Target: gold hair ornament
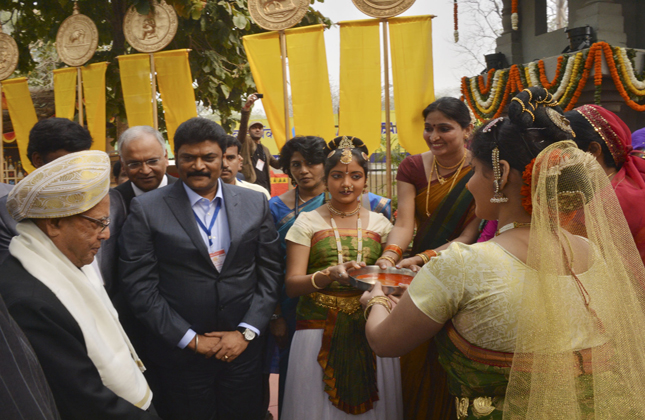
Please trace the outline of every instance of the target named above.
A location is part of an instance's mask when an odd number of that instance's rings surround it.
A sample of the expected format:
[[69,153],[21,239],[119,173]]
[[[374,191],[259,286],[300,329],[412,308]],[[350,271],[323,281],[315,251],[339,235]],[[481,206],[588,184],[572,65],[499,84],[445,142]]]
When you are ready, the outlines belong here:
[[522,109],[522,113],[524,113],[525,112],[530,114],[534,123],[535,119],[535,116],[532,111],[528,110],[525,106],[524,102],[520,99],[518,97],[514,97],[513,99],[512,97],[512,101],[516,101],[521,105]]
[[561,114],[555,110],[551,108],[546,108],[546,113],[550,120],[561,130],[569,134],[574,138],[576,137],[575,133],[571,128],[569,120]]
[[340,163],[347,165],[349,165],[352,161],[353,157],[351,149],[347,148],[345,148],[341,154]]

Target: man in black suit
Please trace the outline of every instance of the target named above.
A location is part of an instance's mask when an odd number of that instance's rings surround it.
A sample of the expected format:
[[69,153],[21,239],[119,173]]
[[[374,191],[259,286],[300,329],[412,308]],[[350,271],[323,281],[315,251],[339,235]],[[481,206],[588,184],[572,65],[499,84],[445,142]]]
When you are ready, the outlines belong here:
[[164,419],[219,420],[237,419],[252,420],[263,419],[261,350],[266,328],[275,307],[282,282],[282,259],[278,238],[265,197],[253,191],[221,182],[222,155],[225,148],[225,132],[219,125],[205,118],[193,118],[180,125],[175,134],[175,154],[181,181],[167,188],[156,190],[132,200],[130,213],[123,229],[129,233],[120,237],[121,254],[119,267],[125,294],[135,314],[148,328],[148,354],[160,386],[156,391],[155,407]]
[[166,173],[168,162],[167,151],[165,145],[165,141],[161,133],[149,126],[136,126],[128,129],[120,136],[117,145],[120,155],[122,164],[129,180],[114,188],[122,195],[128,212],[133,198],[142,194],[175,182],[178,179]]

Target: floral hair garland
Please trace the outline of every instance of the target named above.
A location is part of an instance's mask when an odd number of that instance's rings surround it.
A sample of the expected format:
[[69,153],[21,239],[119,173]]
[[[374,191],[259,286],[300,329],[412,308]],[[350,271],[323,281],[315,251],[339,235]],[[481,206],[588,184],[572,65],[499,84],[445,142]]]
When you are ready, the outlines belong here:
[[535,164],[536,158],[534,158],[526,167],[524,171],[522,176],[524,184],[521,188],[522,201],[522,205],[528,214],[532,214],[532,202],[531,193],[532,177],[533,169]]

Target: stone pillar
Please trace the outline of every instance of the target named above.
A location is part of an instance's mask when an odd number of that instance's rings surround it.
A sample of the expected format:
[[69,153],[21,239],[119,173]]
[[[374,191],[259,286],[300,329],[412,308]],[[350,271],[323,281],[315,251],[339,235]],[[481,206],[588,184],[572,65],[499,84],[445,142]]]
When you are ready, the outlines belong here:
[[[523,52],[521,38],[521,30],[515,31],[512,28],[511,18],[512,10],[511,0],[503,0],[503,17],[502,15],[503,32],[501,36],[497,38],[496,42],[497,44],[496,52],[504,53],[510,65],[515,64],[523,63]],[[521,28],[523,17],[521,10],[519,14],[520,26]]]
[[570,17],[569,27],[580,27],[588,25],[594,29],[598,41],[603,41],[608,43],[613,46],[627,47],[627,37],[624,28],[624,21],[622,5],[618,4],[611,0],[587,0],[584,4],[575,11],[575,15]]

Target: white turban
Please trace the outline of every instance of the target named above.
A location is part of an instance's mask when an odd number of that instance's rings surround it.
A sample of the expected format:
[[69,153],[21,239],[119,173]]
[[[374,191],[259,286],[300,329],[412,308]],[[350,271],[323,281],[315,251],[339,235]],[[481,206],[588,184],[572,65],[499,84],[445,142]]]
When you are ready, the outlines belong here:
[[7,200],[7,208],[12,217],[19,222],[27,218],[62,218],[82,213],[96,206],[108,193],[110,185],[110,161],[108,156],[105,152],[91,150],[72,153],[61,157],[35,170],[22,180],[9,194]]

